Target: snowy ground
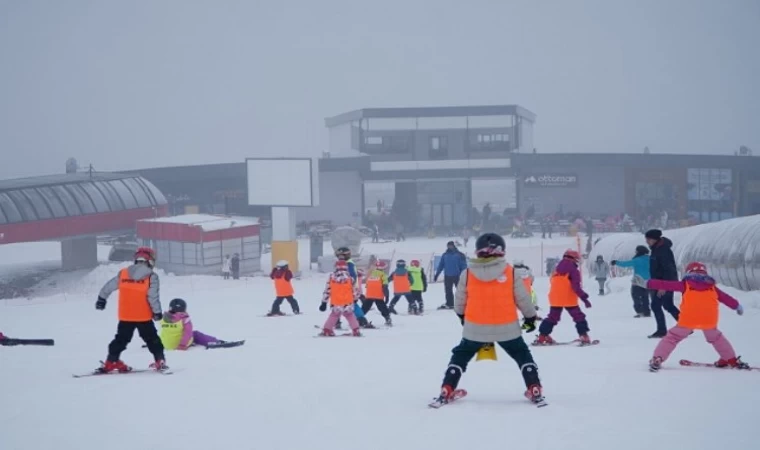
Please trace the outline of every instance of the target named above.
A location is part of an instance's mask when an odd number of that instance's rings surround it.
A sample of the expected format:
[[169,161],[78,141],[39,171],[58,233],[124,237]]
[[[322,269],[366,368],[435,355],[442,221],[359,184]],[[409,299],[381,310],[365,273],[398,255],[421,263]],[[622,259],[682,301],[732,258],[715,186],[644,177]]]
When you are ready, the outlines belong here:
[[[658,375],[645,370],[655,343],[644,336],[654,331],[653,319],[633,319],[627,279],[614,279],[610,296],[592,296],[593,307],[588,313],[593,337],[603,340],[601,345],[588,348],[563,347],[534,349],[550,407],[537,410],[522,397],[523,387],[517,367],[501,352],[498,362],[473,362],[461,383],[471,393],[464,401],[438,410],[427,410],[426,403],[437,393],[451,350],[461,337],[461,327],[453,313],[433,311],[443,300],[443,284],[432,284],[425,298],[429,313],[422,317],[396,316],[394,329],[367,331],[364,338],[314,339],[314,324],[321,324],[325,316],[317,310],[325,275],[308,272],[295,286],[304,316],[264,319],[274,291],[268,278],[226,281],[213,277],[161,277],[163,303],[179,295],[187,300],[196,328],[225,339],[248,339],[244,348],[168,353],[168,364],[178,372],[165,378],[151,374],[75,379],[69,375],[95,368],[116,328],[116,303],[114,298],[105,312],[95,311],[94,302],[101,283],[114,274],[118,265],[104,265],[87,274],[60,275],[55,285],[32,300],[0,301],[0,330],[13,337],[55,337],[55,348],[0,347],[0,450],[107,450],[322,449],[348,446],[366,449],[460,450],[473,445],[480,449],[605,450],[755,448],[760,432],[753,427],[760,394],[760,374],[679,367],[678,358],[712,361],[717,357],[698,332],[680,346]],[[759,294],[732,291],[748,308],[742,318],[724,308],[720,326],[746,361],[760,364],[757,335],[760,316]],[[365,245],[365,252],[439,253],[448,238]],[[509,241],[509,257],[539,266],[540,240]],[[137,336],[123,358],[133,366],[146,366],[151,359]],[[572,322],[565,317],[554,333],[560,339],[574,338]],[[549,280],[538,277],[535,287],[544,306]],[[572,239],[545,244],[555,253],[573,245]],[[373,311],[369,318],[378,324],[383,320]]]

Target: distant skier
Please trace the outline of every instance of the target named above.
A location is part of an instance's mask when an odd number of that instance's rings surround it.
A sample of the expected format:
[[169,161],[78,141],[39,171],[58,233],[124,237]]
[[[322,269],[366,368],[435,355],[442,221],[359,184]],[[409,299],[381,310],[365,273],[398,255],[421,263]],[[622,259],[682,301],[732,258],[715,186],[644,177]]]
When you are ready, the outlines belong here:
[[324,325],[320,336],[335,336],[334,329],[338,319],[341,315],[345,317],[351,328],[354,336],[361,336],[358,322],[354,313],[355,291],[351,277],[348,272],[348,265],[346,261],[338,260],[335,264],[335,268],[328,278],[319,310],[323,312],[327,310],[328,301],[332,309]]
[[586,292],[581,287],[580,273],[578,266],[581,258],[578,252],[573,250],[568,250],[564,253],[562,261],[557,266],[551,278],[549,295],[550,311],[541,323],[538,337],[534,343],[536,345],[552,345],[556,343],[550,336],[554,328],[560,320],[563,310],[567,311],[573,319],[579,338],[580,345],[587,345],[591,343],[588,333],[590,329],[585,315],[578,305],[579,297],[587,309],[592,307]]
[[164,313],[161,322],[161,328],[160,339],[165,349],[170,350],[187,350],[194,345],[205,346],[212,344],[217,344],[227,342],[195,330],[189,314],[187,312],[187,304],[184,299],[176,298],[170,302],[168,311]]
[[133,369],[120,360],[121,353],[126,349],[136,329],[156,361],[149,366],[159,372],[168,369],[165,363],[164,348],[153,321],[159,321],[163,318],[159,294],[159,277],[153,270],[156,258],[154,250],[148,247],[139,247],[135,253],[134,264],[121,270],[118,275],[107,282],[100,291],[96,306],[97,310],[104,310],[110,294],[118,290],[118,319],[117,334],[109,346],[107,359],[97,371],[104,373],[115,371],[128,372]]
[[[672,251],[672,240],[662,236],[662,231],[657,229],[653,229],[645,232],[645,239],[651,250],[650,259],[650,278],[676,282],[679,278],[674,255]],[[679,318],[679,309],[675,306],[673,293],[665,290],[657,290],[651,292],[651,309],[655,317],[657,329],[654,333],[648,336],[650,338],[661,338],[665,336],[667,332],[666,320],[663,309],[669,312],[677,322]]]
[[392,322],[388,308],[387,303],[389,297],[388,282],[388,278],[385,272],[388,263],[381,260],[376,262],[375,267],[370,273],[366,281],[366,295],[362,302],[362,310],[365,315],[370,311],[373,305],[377,307],[385,321],[385,326],[391,326]]
[[591,271],[594,277],[599,285],[599,295],[605,295],[605,285],[609,276],[610,271],[610,267],[608,263],[604,259],[602,255],[597,255],[596,260],[591,266]]
[[[646,246],[640,245],[636,247],[636,252],[634,258],[630,260],[620,261],[614,260],[609,263],[613,266],[624,267],[631,267],[634,271],[634,276],[638,275],[644,280],[650,280],[650,265],[649,250]],[[636,313],[635,318],[650,317],[651,315],[649,304],[649,291],[645,288],[643,288],[632,283],[631,290],[631,295],[633,302],[634,309]]]
[[440,306],[438,309],[453,309],[454,305],[454,288],[458,285],[460,276],[463,270],[467,269],[467,260],[464,254],[458,250],[454,242],[449,240],[446,251],[442,254],[433,279],[435,283],[442,272],[444,276],[445,304]]
[[231,259],[230,265],[232,276],[234,280],[238,280],[240,276],[240,258],[238,253],[235,253]]
[[658,344],[650,361],[650,370],[657,372],[679,343],[693,333],[693,330],[702,330],[708,343],[712,345],[721,358],[713,364],[717,367],[726,367],[740,369],[749,369],[748,365],[740,360],[729,341],[717,328],[719,317],[719,304],[722,303],[743,316],[743,308],[738,301],[718,288],[714,279],[708,275],[705,265],[697,261],[687,264],[685,277],[679,281],[652,279],[646,281],[640,276],[634,276],[634,283],[644,288],[672,292],[679,292],[683,293],[680,313],[677,325],[670,329],[667,334]]
[[[534,277],[531,270],[529,266],[525,265],[523,261],[515,261],[514,266],[515,271],[515,275],[523,284],[526,290],[530,295],[532,304],[533,304],[536,311],[540,309],[537,304],[537,296],[533,287]],[[541,320],[541,319],[537,314],[537,320]]]
[[270,273],[270,277],[274,282],[276,297],[272,305],[271,311],[266,315],[271,316],[281,316],[285,314],[280,311],[280,307],[283,301],[287,300],[294,314],[300,314],[300,310],[298,302],[294,297],[294,290],[292,284],[293,274],[289,267],[288,261],[280,259]]
[[227,280],[230,279],[231,269],[231,261],[229,253],[225,258],[222,263],[222,271],[223,279]]
[[416,304],[416,313],[421,315],[424,311],[424,305],[423,294],[427,289],[427,277],[423,267],[422,269],[420,260],[414,259],[410,261],[410,266],[408,270],[412,277],[411,295]]
[[396,268],[389,279],[393,284],[394,295],[389,304],[389,311],[393,314],[397,314],[395,306],[402,296],[405,297],[408,303],[408,313],[412,315],[417,313],[417,308],[415,300],[411,292],[414,281],[412,274],[409,271],[406,266],[406,261],[400,258],[396,263]]
[[[497,234],[486,233],[476,239],[476,258],[470,260],[469,268],[462,275],[456,294],[454,309],[464,327],[462,341],[452,350],[452,355],[443,380],[440,395],[430,406],[437,407],[457,397],[457,386],[470,361],[482,347],[498,343],[517,364],[521,371],[526,388],[525,396],[534,403],[540,405],[545,404],[537,366],[528,347],[522,337],[522,329],[530,333],[535,330],[535,309],[523,284],[515,275],[514,270],[504,259],[504,239]],[[525,317],[522,328],[519,323],[518,308]]]
[[[367,320],[361,307],[358,303],[358,301],[361,297],[361,283],[359,270],[356,267],[355,262],[351,259],[352,255],[351,250],[347,247],[340,247],[335,251],[335,255],[338,261],[345,261],[347,265],[347,269],[352,281],[354,288],[357,292],[355,297],[357,300],[354,304],[354,314],[361,327],[369,329],[376,328],[373,324]],[[342,326],[339,315],[336,324],[336,328],[341,330]]]

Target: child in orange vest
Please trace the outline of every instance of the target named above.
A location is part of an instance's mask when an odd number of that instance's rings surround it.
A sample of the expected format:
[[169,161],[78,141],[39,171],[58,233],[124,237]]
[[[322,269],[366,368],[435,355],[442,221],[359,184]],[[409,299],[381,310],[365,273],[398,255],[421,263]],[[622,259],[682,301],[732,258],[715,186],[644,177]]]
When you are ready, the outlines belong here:
[[329,302],[332,308],[328,317],[319,336],[335,336],[334,328],[341,315],[345,317],[352,330],[353,336],[361,336],[358,321],[354,313],[354,303],[357,299],[352,277],[349,273],[347,261],[339,260],[335,264],[335,269],[328,278],[319,310],[323,312],[327,310],[327,303]]
[[412,275],[407,269],[405,260],[399,259],[396,263],[396,269],[391,276],[388,283],[392,282],[394,286],[394,296],[390,302],[389,309],[390,313],[397,314],[394,307],[403,295],[409,303],[409,314],[416,314],[416,303],[414,298],[411,293],[411,287],[414,282]]
[[588,294],[582,289],[578,264],[580,260],[580,254],[573,250],[568,250],[564,253],[562,261],[557,266],[551,278],[549,295],[550,311],[539,327],[539,335],[533,345],[552,345],[557,344],[551,336],[554,327],[560,320],[562,311],[566,310],[571,316],[575,324],[576,330],[579,336],[578,341],[580,345],[590,345],[591,341],[588,335],[590,329],[585,315],[578,305],[579,297],[587,309],[592,307],[588,298]]
[[697,262],[692,262],[686,266],[686,274],[681,281],[672,281],[652,279],[647,281],[638,275],[634,277],[634,284],[650,290],[659,290],[683,293],[680,313],[677,325],[669,330],[667,334],[659,343],[655,349],[653,357],[650,361],[650,370],[656,372],[660,369],[662,364],[675,349],[678,344],[695,330],[702,330],[708,343],[712,345],[721,358],[715,362],[715,367],[727,367],[747,370],[749,366],[737,357],[731,344],[717,327],[719,316],[719,302],[743,315],[743,308],[736,299],[717,288],[715,280],[708,275],[704,264]]
[[373,305],[376,305],[385,321],[385,326],[392,326],[392,322],[388,308],[386,303],[389,296],[388,283],[388,278],[385,272],[387,265],[386,261],[379,260],[376,264],[374,269],[370,272],[369,276],[366,280],[366,295],[362,303],[362,310],[365,315],[370,311]]
[[291,281],[294,276],[288,265],[288,261],[279,260],[269,276],[274,282],[276,294],[276,298],[273,303],[271,310],[266,316],[284,316],[285,314],[280,311],[280,306],[284,299],[288,301],[294,314],[301,314],[297,300],[293,297],[294,291]]

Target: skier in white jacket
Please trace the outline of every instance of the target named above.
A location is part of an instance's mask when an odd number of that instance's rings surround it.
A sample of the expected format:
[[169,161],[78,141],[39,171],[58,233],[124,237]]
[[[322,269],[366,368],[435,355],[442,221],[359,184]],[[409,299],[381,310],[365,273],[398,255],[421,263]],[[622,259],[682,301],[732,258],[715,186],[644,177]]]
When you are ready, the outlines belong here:
[[225,258],[222,263],[222,274],[224,279],[226,280],[230,279],[231,267],[231,261],[229,253]]

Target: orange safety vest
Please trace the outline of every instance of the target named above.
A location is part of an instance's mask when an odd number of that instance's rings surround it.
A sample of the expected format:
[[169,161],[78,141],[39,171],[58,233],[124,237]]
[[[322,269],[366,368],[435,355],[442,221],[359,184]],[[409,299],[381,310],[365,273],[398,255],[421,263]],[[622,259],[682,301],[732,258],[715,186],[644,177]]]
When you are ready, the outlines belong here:
[[120,321],[131,322],[142,322],[151,321],[153,314],[148,299],[148,293],[150,286],[150,276],[140,280],[132,280],[129,276],[128,268],[125,268],[120,271],[118,288],[119,292],[118,297],[119,304],[118,311],[118,317]]
[[383,280],[381,276],[372,274],[367,278],[366,289],[366,298],[373,300],[384,300],[385,296],[383,289]]
[[714,286],[707,290],[702,291],[694,290],[686,282],[686,288],[682,296],[681,309],[678,322],[678,326],[693,329],[708,330],[717,328],[719,317],[719,305],[718,294]]
[[573,291],[571,282],[568,274],[559,275],[555,273],[551,278],[550,282],[549,301],[551,307],[578,307],[578,295]]
[[409,276],[408,272],[403,275],[399,275],[394,273],[393,277],[394,291],[395,294],[403,294],[411,292],[411,284],[409,280]]
[[344,282],[339,282],[332,280],[330,282],[330,297],[332,306],[346,306],[352,304],[354,300],[354,288],[352,280],[350,278]]
[[467,295],[467,301],[465,309],[465,318],[468,322],[479,325],[504,325],[518,321],[518,314],[517,307],[514,297],[514,274],[511,266],[507,265],[502,276],[493,281],[482,281],[477,278],[468,270],[466,291]]
[[291,282],[287,280],[283,277],[275,277],[274,280],[276,295],[278,297],[288,297],[294,295],[294,290]]

